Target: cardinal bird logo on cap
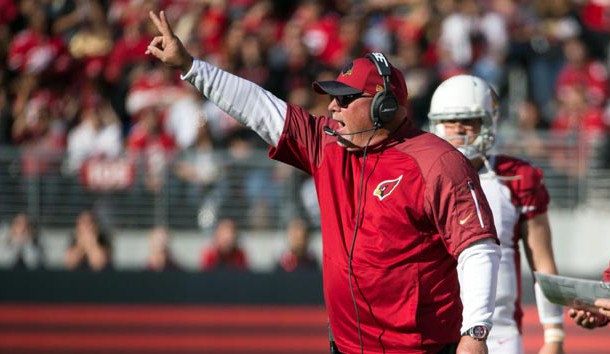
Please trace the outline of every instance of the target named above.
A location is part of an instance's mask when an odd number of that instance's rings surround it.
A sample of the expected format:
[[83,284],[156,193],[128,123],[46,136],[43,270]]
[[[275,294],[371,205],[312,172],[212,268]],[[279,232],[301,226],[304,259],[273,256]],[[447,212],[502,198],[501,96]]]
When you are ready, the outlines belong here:
[[372,194],[380,199],[378,200],[382,200],[388,196],[393,192],[400,182],[403,176],[404,175],[402,175],[397,178],[392,180],[388,180],[380,182],[376,188]]
[[350,63],[344,67],[341,72],[342,77],[343,76],[352,75],[353,67],[353,63]]

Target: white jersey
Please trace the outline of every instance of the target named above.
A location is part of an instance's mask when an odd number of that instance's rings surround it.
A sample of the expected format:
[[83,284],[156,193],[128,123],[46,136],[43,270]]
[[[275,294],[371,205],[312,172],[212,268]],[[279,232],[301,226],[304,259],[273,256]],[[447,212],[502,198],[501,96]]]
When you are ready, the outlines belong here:
[[524,161],[506,156],[499,155],[490,157],[490,164],[494,172],[490,173],[484,166],[479,172],[482,187],[492,210],[497,233],[501,244],[501,260],[498,275],[498,282],[493,323],[493,327],[490,333],[490,339],[511,337],[518,336],[521,331],[521,321],[523,314],[521,306],[521,271],[519,247],[518,241],[521,237],[519,225],[526,220],[547,211],[549,199],[548,193],[542,181],[542,172]]

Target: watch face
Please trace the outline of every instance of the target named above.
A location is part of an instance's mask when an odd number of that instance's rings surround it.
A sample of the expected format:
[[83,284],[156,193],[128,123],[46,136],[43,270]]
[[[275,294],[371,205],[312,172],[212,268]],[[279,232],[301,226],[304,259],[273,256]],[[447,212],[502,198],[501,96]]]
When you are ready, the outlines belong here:
[[487,328],[484,326],[475,326],[474,328],[473,326],[471,333],[472,333],[472,337],[478,339],[485,339],[487,336]]

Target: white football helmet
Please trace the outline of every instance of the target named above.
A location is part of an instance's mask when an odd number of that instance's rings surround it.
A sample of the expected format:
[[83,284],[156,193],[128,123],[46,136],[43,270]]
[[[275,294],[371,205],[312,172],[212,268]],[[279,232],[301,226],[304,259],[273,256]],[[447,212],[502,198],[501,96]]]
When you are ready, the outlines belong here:
[[[494,143],[499,113],[499,104],[498,95],[490,85],[482,79],[471,75],[457,75],[446,80],[436,89],[432,97],[430,109],[428,116],[430,120],[430,131],[446,140],[461,138],[467,142],[463,145],[455,147],[470,159],[474,159],[485,155],[487,151],[491,149]],[[450,120],[460,120],[478,118],[482,119],[481,131],[478,135],[469,138],[464,136],[454,137],[445,136],[443,121]]]

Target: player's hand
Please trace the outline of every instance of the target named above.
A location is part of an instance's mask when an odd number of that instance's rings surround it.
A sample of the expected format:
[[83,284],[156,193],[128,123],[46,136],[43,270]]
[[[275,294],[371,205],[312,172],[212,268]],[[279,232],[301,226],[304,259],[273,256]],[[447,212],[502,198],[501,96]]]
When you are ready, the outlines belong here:
[[478,341],[473,338],[466,335],[461,337],[456,353],[457,354],[488,354],[487,346],[485,341]]
[[594,314],[589,311],[579,309],[571,308],[568,313],[569,317],[573,318],[575,323],[579,326],[584,327],[582,328],[592,329],[599,326],[603,321],[603,316]]
[[540,350],[538,354],[563,354],[565,353],[563,349],[563,343],[561,342],[551,342],[549,343],[544,343]]
[[594,304],[596,306],[599,308],[599,312],[607,317],[610,317],[610,299],[597,299]]
[[154,37],[148,46],[145,54],[154,56],[162,62],[170,67],[181,70],[184,75],[190,70],[193,61],[192,57],[188,52],[181,41],[174,33],[165,15],[164,11],[160,11],[159,17],[151,10],[148,15],[160,33],[160,35]]

